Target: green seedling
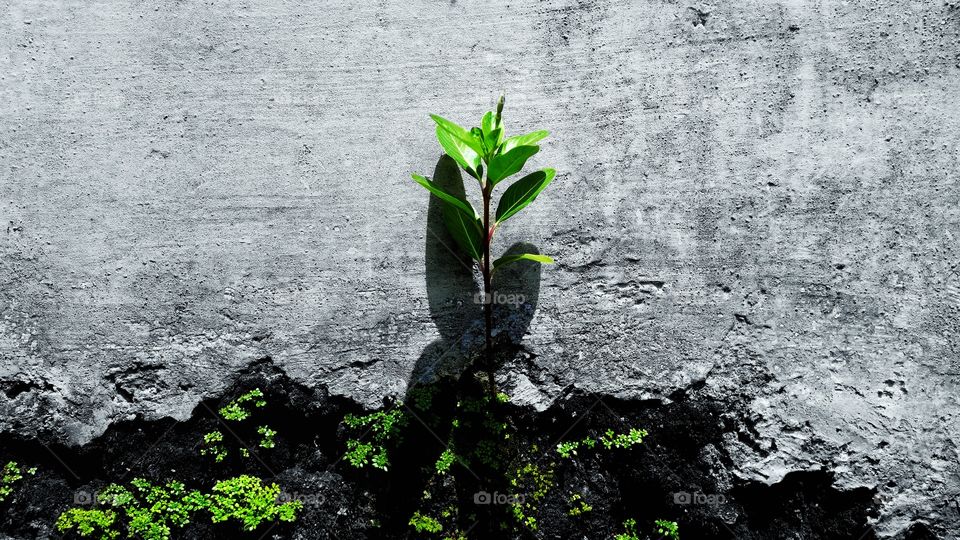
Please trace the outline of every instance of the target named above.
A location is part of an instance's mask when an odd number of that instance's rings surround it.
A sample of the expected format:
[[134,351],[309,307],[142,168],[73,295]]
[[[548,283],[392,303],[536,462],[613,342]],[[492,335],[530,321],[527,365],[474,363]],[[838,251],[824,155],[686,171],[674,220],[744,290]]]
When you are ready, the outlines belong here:
[[219,410],[220,415],[225,419],[230,421],[239,422],[245,420],[251,416],[252,412],[251,408],[263,408],[267,404],[262,391],[258,388],[244,394],[235,399]]
[[574,492],[569,499],[570,507],[567,512],[570,517],[577,517],[592,511],[593,507],[583,499],[582,495]]
[[6,464],[0,472],[0,502],[2,502],[13,493],[15,485],[23,479],[23,473],[33,476],[37,471],[36,467],[29,468],[24,471],[22,471],[19,465],[15,462],[11,461]]
[[225,460],[229,453],[227,449],[224,445],[224,438],[222,432],[218,431],[215,431],[204,434],[202,447],[200,451],[201,455],[212,456],[215,462],[219,463]]
[[670,540],[679,540],[679,526],[677,522],[668,520],[659,519],[654,521],[654,524],[658,535],[662,538]]
[[423,514],[418,511],[416,511],[409,521],[409,525],[419,532],[438,533],[442,531],[442,525],[435,519],[429,516]]
[[637,528],[637,523],[635,519],[631,518],[624,521],[623,524],[626,532],[615,535],[615,540],[639,540]]
[[[362,468],[369,465],[385,471],[389,469],[390,463],[388,452],[388,447],[393,439],[399,435],[401,429],[408,421],[403,409],[398,405],[392,408],[360,416],[351,414],[345,416],[343,422],[351,432],[361,436],[357,438],[351,438],[347,440],[347,451],[345,455],[346,461],[356,468]],[[369,436],[369,442],[363,439]]]
[[557,445],[556,449],[559,455],[564,458],[571,458],[577,455],[579,450],[583,448],[589,449],[593,449],[601,445],[605,450],[622,449],[626,449],[642,443],[644,437],[648,435],[647,431],[642,429],[632,428],[626,433],[617,433],[610,429],[606,430],[600,437],[589,437],[579,440],[562,442]]
[[502,95],[495,112],[488,112],[481,118],[480,127],[468,129],[437,115],[430,115],[437,125],[436,136],[445,153],[479,183],[482,201],[482,216],[478,213],[466,198],[450,192],[436,182],[417,174],[412,175],[413,179],[441,200],[445,225],[458,245],[471,257],[473,263],[479,266],[484,281],[485,366],[492,395],[496,395],[492,346],[492,313],[494,297],[492,287],[493,272],[517,261],[526,260],[542,263],[553,263],[553,258],[544,255],[527,253],[505,255],[493,261],[491,257],[491,245],[496,230],[508,219],[530,204],[554,179],[556,172],[551,168],[545,168],[524,176],[507,187],[499,199],[495,212],[491,212],[494,189],[500,183],[520,172],[527,160],[539,151],[537,143],[548,135],[548,131],[537,131],[527,134],[506,138],[502,115],[504,100]]
[[72,531],[79,537],[101,540],[115,540],[125,528],[126,537],[147,540],[173,540],[185,526],[198,517],[209,519],[214,523],[235,522],[245,531],[254,531],[262,524],[280,521],[293,522],[304,505],[299,501],[279,502],[280,490],[278,484],[266,484],[260,479],[246,474],[217,482],[210,493],[187,489],[183,483],[175,480],[162,484],[154,484],[142,478],[133,479],[128,487],[110,483],[97,497],[98,509],[71,508],[61,514],[56,523],[57,530],[66,533]]
[[212,494],[208,496],[209,504],[207,508],[212,515],[212,522],[217,523],[233,520],[239,522],[244,531],[253,531],[263,523],[276,521],[291,522],[296,521],[297,513],[304,507],[301,501],[278,502],[280,491],[278,484],[265,484],[258,478],[246,475],[236,477],[218,482],[212,489]]
[[114,540],[118,538],[120,533],[115,527],[117,516],[116,512],[108,510],[72,508],[59,516],[55,525],[58,531],[65,533],[71,531],[75,531],[77,535],[83,538],[93,538],[97,540]]

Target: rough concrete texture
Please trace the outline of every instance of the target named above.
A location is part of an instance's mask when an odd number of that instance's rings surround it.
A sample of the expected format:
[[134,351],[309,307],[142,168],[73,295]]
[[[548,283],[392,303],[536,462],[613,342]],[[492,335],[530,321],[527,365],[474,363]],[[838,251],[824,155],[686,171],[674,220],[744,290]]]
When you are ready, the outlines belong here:
[[571,386],[626,398],[664,399],[684,389],[749,398],[754,444],[730,439],[738,477],[775,483],[791,470],[834,470],[842,487],[876,487],[881,535],[895,535],[916,520],[958,530],[960,252],[957,174],[960,6],[952,1],[755,1],[699,3],[609,1],[296,3],[292,1],[114,2],[21,0],[3,3],[0,19],[0,216],[4,229],[0,255],[0,381],[3,430],[83,443],[129,415],[184,417],[253,359],[269,355],[294,378],[375,407],[386,396],[402,395],[418,357],[438,336],[427,300],[424,255],[427,196],[408,179],[411,171],[431,174],[439,156],[428,111],[466,123],[476,120],[506,90],[508,129],[516,133],[544,127],[553,132],[532,164],[558,168],[558,180],[528,209],[509,222],[499,246],[528,240],[560,261],[542,272],[538,305],[524,344],[538,377],[500,373],[518,395],[541,408]]

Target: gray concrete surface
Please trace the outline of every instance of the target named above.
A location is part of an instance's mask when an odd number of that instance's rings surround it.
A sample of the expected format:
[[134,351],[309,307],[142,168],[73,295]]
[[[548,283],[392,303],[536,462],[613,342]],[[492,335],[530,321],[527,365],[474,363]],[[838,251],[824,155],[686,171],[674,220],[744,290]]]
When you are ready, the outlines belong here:
[[524,343],[541,377],[501,373],[520,397],[540,407],[571,386],[623,397],[660,399],[699,382],[715,396],[748,396],[758,449],[731,438],[738,476],[773,483],[790,470],[835,470],[841,485],[876,487],[881,508],[877,530],[891,536],[917,519],[957,530],[960,480],[958,205],[960,5],[952,2],[834,1],[651,2],[647,1],[443,2],[129,1],[4,1],[0,13],[0,385],[0,428],[83,443],[130,414],[183,416],[253,359],[269,354],[292,376],[375,407],[386,396],[402,395],[417,358],[438,335],[428,307],[424,261],[427,196],[409,180],[409,172],[431,173],[439,155],[428,111],[471,123],[507,91],[506,123],[513,133],[540,128],[553,131],[534,163],[560,171],[554,185],[506,228],[500,246],[528,240],[560,261],[542,272],[538,306]]

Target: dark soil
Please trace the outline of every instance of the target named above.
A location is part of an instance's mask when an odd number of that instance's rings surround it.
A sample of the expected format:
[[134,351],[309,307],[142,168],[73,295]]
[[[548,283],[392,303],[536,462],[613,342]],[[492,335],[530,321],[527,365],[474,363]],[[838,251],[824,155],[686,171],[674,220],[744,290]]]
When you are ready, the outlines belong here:
[[[867,519],[874,512],[873,493],[866,489],[838,492],[825,472],[794,472],[773,486],[740,482],[728,472],[733,463],[724,451],[723,439],[737,436],[729,420],[740,413],[721,404],[683,396],[671,404],[622,401],[603,396],[572,394],[542,414],[497,402],[481,411],[466,411],[463,404],[484,399],[483,391],[471,374],[461,381],[423,389],[430,398],[428,406],[411,405],[401,437],[392,445],[390,471],[354,468],[342,458],[348,433],[340,422],[346,413],[363,414],[356,404],[296,385],[265,360],[239,376],[233,388],[220,399],[201,403],[187,422],[134,420],[117,424],[87,446],[72,448],[7,437],[0,440],[0,460],[38,467],[37,476],[27,477],[1,506],[0,531],[15,538],[61,538],[52,527],[58,515],[71,506],[89,505],[93,494],[110,482],[124,483],[138,476],[158,482],[178,478],[192,488],[208,490],[219,479],[246,473],[280,484],[285,496],[305,502],[297,521],[244,533],[235,525],[213,525],[198,519],[172,537],[190,539],[301,538],[308,539],[385,539],[420,538],[407,523],[415,511],[438,518],[447,533],[457,528],[471,538],[611,539],[624,531],[623,521],[635,518],[641,538],[653,538],[654,519],[678,521],[682,539],[874,539]],[[235,454],[219,465],[199,453],[203,433],[225,428],[215,412],[231,399],[255,387],[264,390],[268,404],[247,427],[235,427],[237,438],[227,434],[229,444],[254,440],[255,424],[266,423],[278,432],[276,449],[264,450],[251,445],[252,457],[244,459]],[[555,451],[557,443],[595,436],[611,429],[620,434],[633,426],[650,431],[643,443],[626,449],[582,450],[573,459],[563,458]],[[536,531],[518,525],[507,504],[477,504],[478,493],[504,497],[519,492],[534,475],[550,484],[541,498],[533,501],[531,492],[523,493],[532,506],[525,514],[536,518]],[[451,442],[459,458],[446,475],[435,475],[434,462]],[[578,516],[569,516],[572,494],[579,494],[593,509]],[[911,538],[935,538],[919,525]],[[536,472],[524,477],[515,473],[522,467]],[[444,538],[443,534],[424,534],[422,538]],[[519,488],[510,482],[520,477]]]

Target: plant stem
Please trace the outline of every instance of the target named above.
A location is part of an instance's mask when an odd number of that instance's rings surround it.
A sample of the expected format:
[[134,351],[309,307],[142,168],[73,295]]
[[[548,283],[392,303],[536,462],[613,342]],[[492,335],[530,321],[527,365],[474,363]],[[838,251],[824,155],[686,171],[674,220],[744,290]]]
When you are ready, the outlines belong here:
[[484,283],[485,356],[485,367],[487,371],[490,394],[494,399],[497,393],[495,377],[495,370],[492,337],[492,309],[493,301],[492,278],[490,266],[490,250],[493,232],[490,223],[490,204],[493,185],[487,180],[483,186],[483,204],[484,208],[483,225],[485,233],[483,245],[484,251],[482,265],[482,271]]

